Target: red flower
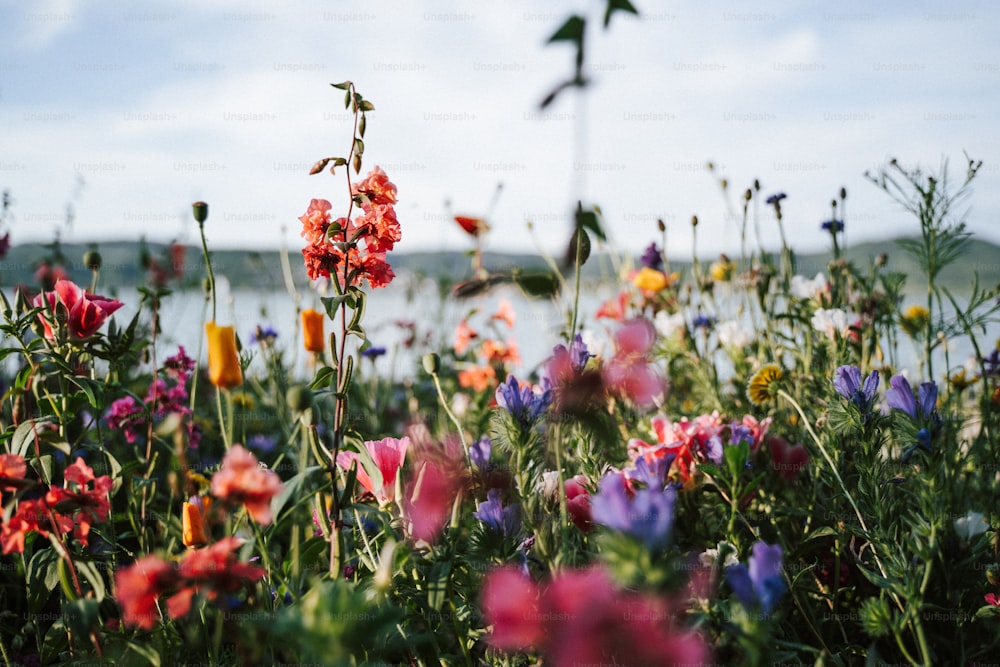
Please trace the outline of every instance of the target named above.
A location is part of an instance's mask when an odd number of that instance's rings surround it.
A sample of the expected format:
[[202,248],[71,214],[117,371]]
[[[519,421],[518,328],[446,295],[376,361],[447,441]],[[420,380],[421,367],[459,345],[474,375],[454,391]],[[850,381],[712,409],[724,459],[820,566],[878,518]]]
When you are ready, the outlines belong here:
[[363,194],[368,198],[368,202],[362,203],[362,207],[392,204],[396,203],[397,189],[395,185],[389,181],[387,175],[379,166],[375,166],[365,179],[353,185],[352,191],[354,195]]
[[24,479],[27,469],[25,460],[22,456],[11,454],[2,454],[0,457],[0,492],[16,490],[22,484],[20,481]]
[[222,468],[213,475],[211,491],[214,496],[228,502],[240,502],[244,504],[251,518],[256,522],[263,525],[271,524],[271,499],[282,490],[282,483],[275,472],[261,468],[255,456],[238,444],[232,447],[223,459]]
[[453,218],[467,234],[476,237],[483,233],[488,232],[490,228],[486,220],[481,218],[457,215]]
[[766,440],[772,461],[772,468],[786,481],[790,482],[796,480],[801,470],[808,462],[809,458],[806,450],[801,444],[793,445],[780,436],[771,436]]
[[989,593],[984,595],[984,599],[989,605],[996,606],[1000,606],[1000,598],[994,593]]
[[543,633],[544,627],[539,621],[539,591],[534,582],[517,570],[510,568],[501,568],[490,573],[484,582],[480,598],[483,612],[487,620],[493,627],[489,639],[490,645],[503,650],[514,651],[528,649],[541,643],[544,637]]
[[43,325],[45,337],[53,341],[55,337],[53,328],[54,322],[48,318],[56,315],[56,310],[61,307],[66,311],[66,324],[70,340],[77,342],[85,339],[96,333],[110,315],[124,305],[116,300],[97,295],[91,295],[69,280],[57,280],[53,292],[46,292],[35,297],[33,303],[35,307],[46,307],[38,316]]
[[593,528],[591,513],[591,500],[590,495],[584,485],[586,478],[580,474],[573,478],[566,481],[564,486],[567,500],[567,509],[571,519],[576,527],[584,532],[590,532]]
[[[51,487],[45,497],[47,505],[62,514],[70,514],[75,524],[74,535],[83,545],[87,545],[90,528],[93,521],[106,521],[110,509],[109,494],[113,485],[112,479],[108,476],[95,477],[93,471],[79,456],[74,463],[65,470],[64,477],[67,488]],[[76,490],[70,487],[71,482]]]

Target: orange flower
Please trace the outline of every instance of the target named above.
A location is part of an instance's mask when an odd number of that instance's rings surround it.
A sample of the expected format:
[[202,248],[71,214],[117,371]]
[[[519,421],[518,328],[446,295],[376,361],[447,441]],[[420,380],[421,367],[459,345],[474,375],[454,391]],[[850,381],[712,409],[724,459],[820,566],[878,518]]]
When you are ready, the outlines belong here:
[[512,340],[509,344],[499,340],[487,339],[482,346],[482,354],[490,364],[497,363],[519,365],[521,361],[516,343]]
[[644,267],[631,278],[634,285],[645,292],[655,293],[660,291],[667,287],[670,283],[669,278],[662,272],[648,267]]
[[275,472],[261,468],[255,456],[238,444],[232,447],[223,459],[222,467],[212,478],[212,494],[217,498],[231,502],[242,502],[253,520],[262,525],[268,525],[272,522],[271,499],[282,490],[282,483]]
[[211,321],[205,325],[208,348],[208,364],[209,380],[214,386],[222,388],[230,388],[242,385],[243,379],[239,357],[236,344],[235,331],[232,326],[220,326]]
[[200,547],[207,543],[204,522],[199,508],[197,504],[190,502],[184,502],[182,513],[182,542],[187,547]]
[[466,319],[463,319],[455,329],[453,349],[457,355],[464,354],[471,340],[478,337],[478,333],[469,326]]
[[460,385],[464,388],[471,388],[475,391],[480,392],[489,389],[492,385],[496,378],[496,373],[492,366],[475,367],[458,372],[458,380]]
[[491,319],[496,320],[501,320],[505,322],[509,328],[513,328],[515,324],[516,314],[509,300],[502,298],[498,305],[497,312],[493,315]]
[[303,330],[304,346],[307,351],[315,353],[322,353],[325,348],[325,334],[324,329],[325,321],[325,317],[324,313],[311,309],[306,309],[301,312],[301,319]]

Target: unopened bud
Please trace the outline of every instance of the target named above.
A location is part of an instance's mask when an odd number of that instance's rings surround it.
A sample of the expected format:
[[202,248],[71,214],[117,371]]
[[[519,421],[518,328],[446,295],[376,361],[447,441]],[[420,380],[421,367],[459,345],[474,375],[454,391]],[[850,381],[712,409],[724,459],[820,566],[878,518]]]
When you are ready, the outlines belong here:
[[201,225],[206,221],[208,214],[208,203],[198,201],[193,204],[193,214],[196,221]]
[[296,385],[289,388],[286,394],[286,401],[289,408],[294,412],[303,412],[311,407],[313,398],[312,393],[307,387],[300,385]]
[[664,221],[661,218],[657,220],[657,224],[658,230],[663,234],[666,230],[666,225]]
[[440,358],[438,354],[434,353],[426,353],[422,358],[422,364],[424,369],[428,374],[435,375],[440,371]]
[[86,252],[83,257],[84,266],[88,269],[95,271],[99,270],[102,265],[102,257],[100,253],[94,250]]
[[845,200],[847,195],[846,188],[842,187],[840,191],[840,198],[841,200]]
[[697,227],[698,223],[698,219],[697,215],[693,215],[691,221],[692,227]]

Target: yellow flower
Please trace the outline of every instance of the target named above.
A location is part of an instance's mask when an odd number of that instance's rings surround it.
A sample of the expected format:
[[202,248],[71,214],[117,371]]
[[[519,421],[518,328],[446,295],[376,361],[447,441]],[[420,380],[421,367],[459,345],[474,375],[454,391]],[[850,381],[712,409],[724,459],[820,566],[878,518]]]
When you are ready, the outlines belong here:
[[962,368],[956,372],[950,375],[949,380],[950,383],[956,390],[961,391],[973,384],[980,378],[976,375],[970,375],[965,368]]
[[301,312],[301,320],[303,328],[304,346],[307,352],[322,353],[325,348],[325,335],[324,331],[325,319],[325,314],[313,309],[306,309]]
[[667,287],[670,283],[670,279],[661,271],[647,267],[643,267],[632,279],[633,284],[638,288],[646,292],[658,292]]
[[906,333],[912,336],[915,336],[925,332],[930,319],[930,314],[927,308],[923,306],[914,304],[909,306],[901,313],[900,320],[901,326]]
[[747,394],[750,401],[756,406],[761,406],[776,395],[778,387],[778,382],[783,378],[783,371],[779,365],[773,363],[762,366],[751,378],[748,385]]
[[214,386],[222,388],[231,388],[241,385],[243,381],[242,371],[237,349],[234,326],[217,326],[214,321],[205,324],[208,349],[208,366],[209,380]]
[[200,511],[198,505],[190,502],[184,502],[182,512],[182,542],[187,547],[199,547],[207,544],[204,522]]
[[727,282],[731,280],[736,268],[735,263],[730,260],[724,253],[718,261],[714,262],[710,268],[710,274],[713,280],[717,282]]

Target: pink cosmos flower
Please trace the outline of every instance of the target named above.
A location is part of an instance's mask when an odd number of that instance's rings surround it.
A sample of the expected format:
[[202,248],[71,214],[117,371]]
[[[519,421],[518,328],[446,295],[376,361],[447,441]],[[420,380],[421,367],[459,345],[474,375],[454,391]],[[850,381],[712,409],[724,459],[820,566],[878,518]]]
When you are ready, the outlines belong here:
[[364,445],[375,465],[380,479],[374,480],[363,466],[357,453],[349,451],[341,451],[337,457],[337,462],[343,469],[350,469],[352,464],[357,463],[357,480],[382,505],[392,502],[395,498],[395,487],[397,475],[403,464],[410,441],[408,437],[398,439],[389,437],[378,441],[365,441]]
[[46,292],[35,297],[33,303],[35,307],[46,307],[38,316],[43,326],[45,338],[55,340],[54,322],[50,320],[59,306],[65,307],[67,314],[66,324],[70,340],[76,342],[84,340],[97,332],[109,316],[123,306],[122,302],[102,296],[88,294],[81,288],[69,280],[61,279],[55,283],[54,291]]
[[655,399],[663,393],[665,388],[663,380],[649,365],[647,355],[653,348],[656,338],[656,332],[652,324],[644,319],[638,318],[626,322],[615,334],[616,354],[608,361],[603,370],[604,383],[609,389],[623,398],[627,398],[641,408],[648,408],[655,404]]
[[270,470],[262,469],[254,455],[238,444],[232,447],[223,459],[222,468],[213,475],[211,491],[216,498],[230,502],[242,502],[253,520],[262,525],[268,525],[272,522],[271,503],[272,498],[282,491],[282,484],[276,473]]

